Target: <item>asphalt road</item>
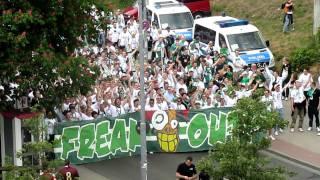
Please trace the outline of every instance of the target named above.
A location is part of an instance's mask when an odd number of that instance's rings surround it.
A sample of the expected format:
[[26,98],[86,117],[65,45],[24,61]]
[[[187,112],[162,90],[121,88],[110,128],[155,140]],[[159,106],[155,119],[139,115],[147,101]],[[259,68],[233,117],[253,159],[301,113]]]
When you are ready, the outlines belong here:
[[[96,180],[100,179],[111,180],[140,180],[140,168],[139,164],[140,160],[140,157],[131,157],[108,160],[103,161],[79,166],[83,169],[89,170],[81,177],[86,177],[80,179]],[[175,174],[176,168],[178,164],[184,161],[185,157],[192,156],[195,163],[201,158],[206,156],[207,152],[199,152],[197,153],[189,153],[157,154],[148,155],[148,180],[171,180],[175,179]],[[320,180],[320,172],[301,165],[296,163],[271,154],[268,154],[271,159],[271,165],[279,165],[285,167],[289,170],[298,174],[295,176],[287,179],[294,180]],[[95,176],[99,176],[101,178],[95,178]]]

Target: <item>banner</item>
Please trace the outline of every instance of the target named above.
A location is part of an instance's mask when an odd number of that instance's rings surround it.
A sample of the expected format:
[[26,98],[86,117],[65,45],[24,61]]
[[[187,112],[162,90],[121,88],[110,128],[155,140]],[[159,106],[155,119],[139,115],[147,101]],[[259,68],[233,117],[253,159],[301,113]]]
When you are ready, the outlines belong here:
[[[58,124],[55,129],[56,133],[56,138],[59,142],[55,148],[55,152],[58,158],[63,159],[68,159],[75,164],[81,164],[119,157],[137,155],[140,153],[140,113],[136,112],[113,118],[105,118],[97,120],[89,121],[67,122]],[[224,142],[227,137],[231,134],[234,122],[228,119],[230,108],[213,108],[203,110],[177,111],[173,110],[165,111],[146,112],[147,132],[147,148],[148,152],[187,152],[209,150],[216,142]]]

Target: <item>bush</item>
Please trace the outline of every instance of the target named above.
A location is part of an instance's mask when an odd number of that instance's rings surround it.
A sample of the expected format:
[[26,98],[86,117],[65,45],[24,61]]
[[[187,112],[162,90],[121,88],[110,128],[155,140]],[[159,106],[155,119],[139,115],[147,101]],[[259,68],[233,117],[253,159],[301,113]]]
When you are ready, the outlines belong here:
[[304,68],[309,67],[315,64],[320,62],[320,42],[319,38],[320,36],[320,32],[319,32],[314,39],[309,42],[309,45],[306,46],[308,47],[296,49],[291,55],[290,61],[294,70],[301,70]]

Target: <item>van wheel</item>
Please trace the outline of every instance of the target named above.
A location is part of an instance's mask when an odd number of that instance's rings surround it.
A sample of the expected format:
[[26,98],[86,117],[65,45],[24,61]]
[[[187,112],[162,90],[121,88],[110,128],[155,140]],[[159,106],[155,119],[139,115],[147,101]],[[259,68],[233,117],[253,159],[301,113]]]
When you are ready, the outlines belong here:
[[203,17],[203,13],[199,12],[195,12],[197,13],[194,13],[193,17],[194,15],[194,19],[198,19]]

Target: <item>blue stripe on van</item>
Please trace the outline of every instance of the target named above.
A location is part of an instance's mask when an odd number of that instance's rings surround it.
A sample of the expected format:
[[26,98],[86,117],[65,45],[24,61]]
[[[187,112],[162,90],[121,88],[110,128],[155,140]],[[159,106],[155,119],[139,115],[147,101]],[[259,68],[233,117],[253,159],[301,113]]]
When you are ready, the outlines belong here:
[[239,56],[248,64],[257,63],[262,63],[269,62],[270,60],[270,53],[269,55],[268,51],[264,51],[266,52],[262,52],[255,54],[244,54]]
[[192,39],[192,32],[188,31],[184,31],[186,32],[174,32],[178,35],[183,35],[184,36],[186,40],[191,41]]

